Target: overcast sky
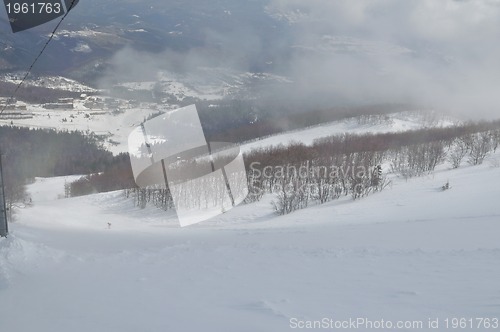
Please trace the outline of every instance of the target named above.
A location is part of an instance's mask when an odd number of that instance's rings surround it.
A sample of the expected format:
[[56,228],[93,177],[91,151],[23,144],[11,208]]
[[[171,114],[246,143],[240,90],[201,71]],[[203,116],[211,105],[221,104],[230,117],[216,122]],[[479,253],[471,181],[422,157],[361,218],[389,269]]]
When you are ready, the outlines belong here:
[[139,73],[155,72],[161,64],[187,70],[201,66],[235,66],[242,70],[251,70],[252,58],[262,60],[262,53],[273,60],[273,67],[296,83],[272,94],[309,103],[320,101],[324,105],[391,103],[405,103],[441,111],[460,113],[473,117],[498,117],[500,110],[500,0],[288,0],[270,0],[264,11],[285,26],[284,35],[272,44],[261,42],[266,38],[258,28],[250,26],[239,26],[229,31],[205,31],[207,48],[213,45],[223,54],[200,48],[181,54],[169,51],[159,55],[146,55],[129,49],[118,53],[114,60],[119,73],[135,73],[129,68],[136,68]]
[[292,63],[292,76],[303,79],[305,87],[318,87],[311,82],[319,82],[323,90],[334,90],[341,96],[352,100],[361,99],[385,101],[398,100],[432,106],[443,110],[461,112],[471,115],[500,116],[500,0],[350,0],[271,0],[270,11],[287,17],[297,26],[294,37],[296,46],[320,51],[297,55]]

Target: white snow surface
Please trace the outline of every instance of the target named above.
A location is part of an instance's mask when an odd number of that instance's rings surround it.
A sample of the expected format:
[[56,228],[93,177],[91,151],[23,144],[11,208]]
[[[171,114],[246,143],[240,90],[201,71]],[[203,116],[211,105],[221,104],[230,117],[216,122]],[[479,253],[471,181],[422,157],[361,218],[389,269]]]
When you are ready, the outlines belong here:
[[[120,192],[93,195],[79,198],[50,200],[34,196],[32,207],[17,210],[9,238],[0,240],[0,313],[1,331],[38,332],[70,331],[74,332],[201,331],[291,331],[290,320],[348,319],[362,317],[373,320],[418,321],[439,318],[442,332],[445,318],[500,317],[500,240],[500,185],[500,168],[491,159],[480,166],[450,170],[445,167],[431,175],[406,181],[395,179],[391,188],[357,201],[348,198],[304,209],[280,218],[272,213],[269,195],[257,203],[240,206],[210,221],[186,228],[179,227],[174,214],[151,208],[140,210]],[[28,190],[33,193],[43,180],[53,192],[43,196],[57,198],[64,188],[61,179],[40,179]],[[440,187],[448,181],[452,189],[441,192]],[[431,331],[425,324],[423,329],[411,328],[405,331]],[[360,326],[359,331],[371,331]]]
[[73,175],[71,176],[65,176],[49,178],[35,178],[35,182],[28,187],[28,194],[32,201],[40,202],[51,201],[64,198],[65,196],[64,186],[81,178],[83,175]]
[[[64,90],[72,92],[79,92],[94,93],[98,91],[98,90],[76,81],[65,77],[59,76],[45,76],[34,79],[29,78],[22,83],[27,86],[34,86],[48,88],[53,89]],[[15,84],[19,84],[26,73],[20,72],[7,74],[0,75],[0,80],[3,81]],[[90,47],[84,43],[80,43],[73,51],[89,51]]]
[[[91,110],[86,108],[82,100],[75,100],[74,110],[47,110],[38,105],[28,105],[28,111],[34,115],[32,119],[0,119],[0,126],[6,126],[11,125],[35,128],[52,128],[58,130],[69,130],[90,131],[107,137],[103,146],[115,154],[122,152],[128,152],[128,135],[149,116],[159,111],[168,111],[172,109],[171,104],[162,109],[154,108],[150,105],[142,105],[138,107],[123,110],[121,114],[113,114],[111,110],[105,111]],[[284,133],[248,142],[241,147],[242,151],[247,152],[252,149],[281,144],[288,144],[293,141],[299,141],[305,144],[312,144],[315,139],[345,133],[357,134],[370,133],[398,132],[429,127],[440,127],[451,126],[458,123],[459,120],[437,115],[428,115],[414,111],[407,111],[378,116],[376,121],[371,123],[359,124],[359,118],[351,118]]]
[[432,127],[447,127],[459,124],[458,120],[446,117],[431,116],[427,119],[425,113],[420,113],[416,111],[409,111],[375,116],[376,121],[359,124],[360,117],[354,117],[297,130],[291,131],[276,135],[248,142],[242,146],[242,151],[247,152],[251,150],[269,146],[274,146],[282,144],[287,145],[293,142],[299,142],[307,145],[311,145],[315,139],[347,133],[352,134],[382,133],[401,132]]
[[85,108],[82,101],[76,100],[75,105],[73,110],[46,110],[40,105],[28,105],[28,110],[33,114],[33,118],[23,119],[0,119],[0,126],[6,126],[10,125],[33,128],[45,128],[63,131],[65,130],[72,131],[78,130],[84,132],[89,131],[99,135],[107,136],[103,146],[115,154],[122,152],[128,152],[128,136],[132,130],[152,114],[159,111],[146,107],[142,107],[126,109],[120,114],[113,114],[112,111],[92,110]]

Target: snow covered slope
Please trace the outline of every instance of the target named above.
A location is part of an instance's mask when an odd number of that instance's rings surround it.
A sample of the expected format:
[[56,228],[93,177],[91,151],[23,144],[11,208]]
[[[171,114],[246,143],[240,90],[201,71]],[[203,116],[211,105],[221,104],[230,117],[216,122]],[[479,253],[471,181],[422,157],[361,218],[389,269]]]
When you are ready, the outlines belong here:
[[149,116],[158,111],[150,108],[135,108],[129,109],[122,113],[114,114],[110,111],[94,110],[84,109],[80,102],[75,102],[75,109],[62,111],[58,110],[47,110],[38,105],[28,105],[29,112],[33,114],[33,118],[23,119],[0,119],[0,126],[14,125],[17,126],[35,128],[48,128],[58,130],[68,130],[90,131],[96,134],[106,136],[104,145],[107,149],[116,154],[128,151],[127,144],[129,133]]
[[73,175],[71,176],[65,176],[50,178],[36,178],[34,183],[29,186],[28,193],[32,201],[38,202],[51,201],[65,197],[65,185],[75,181],[82,177],[79,175]]
[[[0,120],[0,125],[12,125],[36,128],[53,128],[57,130],[70,130],[91,131],[97,134],[106,136],[104,146],[115,154],[122,152],[128,152],[128,136],[132,130],[149,116],[159,111],[149,107],[138,107],[127,109],[119,113],[114,113],[110,111],[93,111],[85,108],[82,101],[76,101],[74,110],[61,111],[57,110],[47,110],[35,105],[28,105],[28,109],[33,115],[32,119]],[[450,126],[457,123],[456,119],[436,116],[432,118],[432,124],[424,115],[409,111],[380,116],[376,122],[360,124],[359,118],[353,118],[337,121],[316,126],[288,132],[249,142],[242,146],[242,151],[248,151],[252,149],[270,145],[287,144],[291,141],[299,141],[310,145],[314,139],[348,132],[361,134],[371,132],[375,133],[390,132],[396,132],[423,128],[431,126]]]
[[[240,206],[209,222],[182,229],[178,227],[174,216],[155,209],[139,210],[119,192],[78,198],[47,201],[34,199],[33,207],[19,210],[9,238],[0,240],[0,318],[2,331],[104,331],[288,331],[297,324],[326,318],[340,321],[361,318],[377,321],[422,321],[423,329],[416,325],[397,331],[430,331],[427,320],[439,318],[439,331],[445,330],[445,318],[499,318],[500,298],[500,241],[499,169],[488,160],[484,165],[453,170],[443,169],[427,177],[396,181],[390,189],[358,201],[347,199],[309,208],[281,217],[273,215],[269,196],[259,203]],[[449,179],[451,190],[441,191],[440,187]],[[371,331],[365,326],[358,326],[358,331]],[[60,186],[53,186],[54,191],[61,191]]]
[[355,117],[302,129],[291,131],[257,140],[249,142],[242,147],[243,152],[253,149],[272,145],[287,144],[291,142],[300,142],[308,145],[312,144],[314,140],[319,138],[346,133],[354,134],[377,133],[400,132],[425,128],[430,127],[447,127],[459,123],[457,119],[453,119],[442,116],[431,117],[432,120],[426,119],[425,114],[414,111],[402,112],[385,115],[375,116],[375,121],[360,123],[361,117]]

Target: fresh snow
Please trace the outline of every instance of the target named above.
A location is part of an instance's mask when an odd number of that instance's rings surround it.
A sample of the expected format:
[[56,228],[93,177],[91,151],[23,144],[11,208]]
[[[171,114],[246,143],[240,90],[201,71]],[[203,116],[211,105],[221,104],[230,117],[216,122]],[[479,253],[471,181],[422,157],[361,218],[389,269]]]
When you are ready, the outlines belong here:
[[81,178],[83,175],[73,175],[71,176],[65,176],[49,178],[43,178],[39,177],[35,178],[35,182],[28,187],[28,193],[32,201],[38,202],[51,201],[64,198],[65,194],[64,186]]
[[[79,130],[84,132],[89,131],[106,136],[104,147],[116,154],[123,152],[128,152],[128,136],[133,130],[137,126],[149,116],[160,110],[149,107],[141,107],[126,109],[121,114],[113,114],[109,111],[93,111],[84,107],[82,100],[75,100],[75,109],[63,111],[57,110],[47,110],[35,105],[28,105],[28,109],[33,115],[33,119],[8,119],[0,120],[0,126],[11,125],[35,128],[52,128],[58,130]],[[439,126],[451,126],[458,123],[458,120],[439,116],[435,121],[426,119],[424,115],[413,112],[400,112],[381,117],[377,123],[368,123],[360,125],[356,117],[288,132],[260,139],[247,142],[240,148],[246,153],[253,149],[299,141],[305,144],[312,144],[315,139],[338,134],[349,133],[363,134],[369,133],[399,132],[408,130]],[[161,109],[165,112],[170,109]]]
[[255,149],[282,144],[286,145],[296,141],[307,145],[311,145],[315,139],[347,133],[352,134],[383,133],[400,132],[421,129],[431,127],[448,127],[458,124],[459,120],[446,117],[437,117],[431,116],[427,120],[425,114],[433,114],[431,113],[421,113],[413,111],[411,112],[400,112],[387,115],[383,115],[375,116],[376,121],[363,124],[359,123],[359,117],[354,117],[315,126],[308,128],[291,131],[248,142],[242,146],[242,150],[246,152]]
[[[35,194],[32,207],[17,210],[9,238],[0,240],[0,319],[2,331],[38,332],[69,331],[75,332],[198,331],[290,331],[290,319],[307,320],[365,318],[373,320],[416,321],[440,318],[442,332],[445,318],[499,318],[500,298],[500,241],[499,169],[496,155],[480,166],[449,170],[444,167],[428,176],[406,180],[394,178],[391,188],[357,201],[347,198],[302,210],[280,217],[273,214],[270,195],[257,203],[240,206],[210,221],[186,228],[179,228],[174,214],[149,207],[142,211],[119,192],[68,199],[45,199]],[[62,179],[39,179],[28,189],[31,194],[38,192],[37,186],[45,180],[53,191],[42,196],[57,198],[64,188]],[[445,191],[440,189],[448,180],[452,189]],[[426,328],[407,331],[431,331]]]
[[89,39],[96,38],[107,38],[111,40],[118,38],[114,35],[109,33],[88,29],[90,28],[85,28],[84,30],[74,31],[65,30],[61,30],[55,34],[55,38],[58,39],[61,37],[72,38],[85,38]]
[[128,136],[136,126],[138,126],[149,116],[158,111],[149,107],[124,109],[124,113],[114,114],[110,111],[96,110],[92,110],[88,109],[83,106],[83,101],[75,100],[75,105],[73,110],[47,110],[39,105],[28,105],[28,111],[33,114],[33,118],[29,119],[4,119],[0,120],[0,126],[5,126],[10,125],[34,128],[46,128],[58,130],[79,131],[85,132],[89,131],[99,135],[107,136],[103,146],[115,154],[128,151]]
[[[70,79],[60,76],[44,76],[34,79],[29,79],[25,80],[23,84],[27,86],[34,86],[68,91],[71,92],[75,92],[96,93],[98,90],[81,83],[74,80]],[[3,81],[15,84],[19,84],[26,73],[18,72],[13,74],[12,73],[0,75],[0,81]],[[78,51],[83,51],[90,50],[89,46],[85,43],[81,43],[73,50]]]

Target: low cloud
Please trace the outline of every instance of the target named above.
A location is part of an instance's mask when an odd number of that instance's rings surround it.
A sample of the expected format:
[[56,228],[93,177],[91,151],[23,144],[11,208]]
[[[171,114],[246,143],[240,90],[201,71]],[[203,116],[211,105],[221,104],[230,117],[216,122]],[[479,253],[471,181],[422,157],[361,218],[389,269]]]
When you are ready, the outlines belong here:
[[268,85],[261,93],[302,105],[325,106],[394,103],[403,103],[476,117],[497,118],[500,98],[497,88],[500,84],[500,45],[497,41],[500,33],[500,1],[490,0],[404,0],[307,0],[270,0],[264,10],[284,32],[272,42],[259,28],[251,26],[240,26],[231,31],[205,31],[205,46],[182,53],[167,51],[161,54],[153,55],[127,49],[117,53],[112,62],[115,68],[107,74],[108,81],[128,79],[154,75],[158,68],[173,69],[187,72],[200,66],[215,67],[223,66],[242,71],[269,69],[289,78],[293,83],[270,89]]
[[497,117],[500,97],[496,90],[500,83],[500,44],[496,43],[500,29],[500,1],[410,0],[406,1],[388,0],[329,1],[323,0],[300,1],[296,0],[273,0],[268,8],[278,17],[296,26],[295,47],[304,51],[295,54],[290,64],[290,76],[302,83],[304,96],[318,92],[330,93],[338,99],[353,103],[366,102],[401,102],[479,117]]

